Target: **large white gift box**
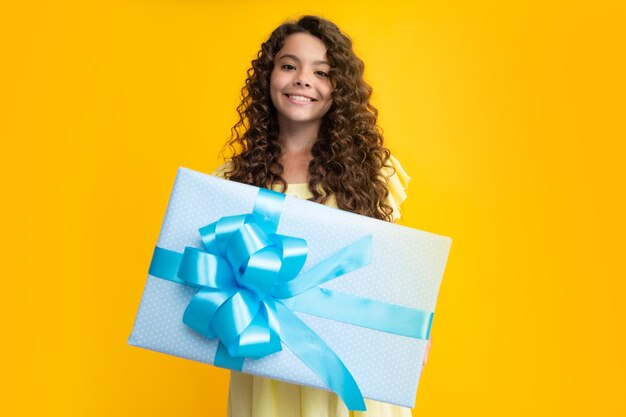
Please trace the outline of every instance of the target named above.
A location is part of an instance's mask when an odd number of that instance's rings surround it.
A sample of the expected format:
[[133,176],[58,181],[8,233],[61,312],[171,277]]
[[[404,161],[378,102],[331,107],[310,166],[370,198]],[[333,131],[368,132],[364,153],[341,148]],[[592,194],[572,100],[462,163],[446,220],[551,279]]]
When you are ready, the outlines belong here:
[[450,238],[378,220],[248,185],[225,180],[185,168],[179,168],[158,240],[129,344],[197,361],[240,370],[246,373],[336,391],[351,409],[362,409],[362,397],[409,407],[413,406],[439,289],[451,243]]

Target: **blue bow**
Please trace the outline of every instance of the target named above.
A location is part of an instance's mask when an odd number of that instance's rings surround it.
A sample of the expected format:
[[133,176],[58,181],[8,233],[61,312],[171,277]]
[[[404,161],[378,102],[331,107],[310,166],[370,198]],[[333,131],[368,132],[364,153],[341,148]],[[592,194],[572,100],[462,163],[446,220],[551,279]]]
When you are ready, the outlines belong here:
[[244,358],[259,358],[281,350],[281,341],[324,381],[327,386],[337,393],[351,410],[365,410],[364,400],[354,379],[343,363],[324,341],[303,322],[282,301],[316,289],[319,285],[370,263],[372,239],[369,235],[347,246],[305,272],[299,273],[306,260],[308,248],[305,240],[276,234],[285,195],[260,188],[252,214],[223,217],[200,229],[204,249],[186,247],[183,254],[156,247],[150,268],[151,275],[199,288],[187,306],[182,322],[209,338],[217,337],[220,341],[214,364],[232,369],[241,370]]

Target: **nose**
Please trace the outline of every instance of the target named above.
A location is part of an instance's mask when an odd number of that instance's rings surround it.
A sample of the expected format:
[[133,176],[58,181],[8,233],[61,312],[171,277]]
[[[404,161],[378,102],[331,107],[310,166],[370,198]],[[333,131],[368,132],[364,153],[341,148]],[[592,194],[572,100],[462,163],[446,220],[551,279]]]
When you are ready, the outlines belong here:
[[292,73],[293,77],[293,86],[300,87],[304,86],[306,88],[310,88],[311,84],[310,80],[311,72],[305,68],[300,68],[300,69]]

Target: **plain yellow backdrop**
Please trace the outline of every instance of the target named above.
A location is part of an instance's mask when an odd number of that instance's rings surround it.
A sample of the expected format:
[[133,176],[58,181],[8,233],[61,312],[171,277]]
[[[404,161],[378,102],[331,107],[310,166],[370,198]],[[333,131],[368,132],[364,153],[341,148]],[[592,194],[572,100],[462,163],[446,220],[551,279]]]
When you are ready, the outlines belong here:
[[412,177],[403,211],[405,225],[453,237],[454,242],[439,297],[433,330],[433,347],[417,395],[414,416],[626,416],[623,396],[626,385],[624,289],[624,155],[625,124],[624,10],[617,3],[558,1],[437,1],[427,2],[138,0],[5,2],[0,9],[1,69],[0,94],[2,270],[2,382],[0,416],[225,416],[228,371],[126,345],[178,165],[209,173],[220,163],[218,155],[236,120],[235,109],[250,61],[276,24],[308,12],[332,19],[353,39],[356,52],[363,58],[387,143]]

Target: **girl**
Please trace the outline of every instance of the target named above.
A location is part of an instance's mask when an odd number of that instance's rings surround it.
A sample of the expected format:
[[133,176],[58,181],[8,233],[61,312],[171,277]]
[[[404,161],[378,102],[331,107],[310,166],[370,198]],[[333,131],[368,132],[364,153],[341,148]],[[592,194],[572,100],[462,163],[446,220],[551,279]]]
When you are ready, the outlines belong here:
[[[372,90],[363,80],[364,63],[353,53],[351,40],[331,22],[315,16],[305,16],[296,21],[280,25],[262,46],[248,73],[242,101],[237,110],[241,118],[233,128],[229,144],[234,156],[213,174],[229,179],[275,190],[330,206],[387,221],[396,221],[399,217],[399,205],[406,198],[405,189],[409,179],[397,161],[383,145],[383,137],[377,124],[377,111],[369,102]],[[411,416],[410,409],[366,399],[367,413],[350,413],[335,393],[290,384],[232,371],[228,404],[228,415],[234,417],[342,417],[351,415],[370,416]]]

